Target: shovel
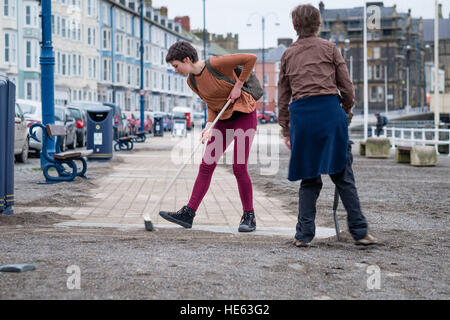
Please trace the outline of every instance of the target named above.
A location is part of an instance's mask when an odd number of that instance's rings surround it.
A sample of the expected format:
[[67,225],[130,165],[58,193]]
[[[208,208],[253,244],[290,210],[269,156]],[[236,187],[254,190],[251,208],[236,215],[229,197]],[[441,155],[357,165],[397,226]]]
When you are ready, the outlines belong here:
[[[154,227],[150,219],[150,214],[155,212],[166,195],[181,173],[190,161],[195,154],[197,150],[203,143],[200,141],[193,151],[188,159],[184,163],[180,168],[177,173],[163,192],[159,199],[151,209],[150,213],[144,213],[143,217],[144,219],[145,229],[148,231],[154,231]],[[231,99],[228,99],[225,105],[217,116],[207,132],[211,130],[222,115],[231,103]]]

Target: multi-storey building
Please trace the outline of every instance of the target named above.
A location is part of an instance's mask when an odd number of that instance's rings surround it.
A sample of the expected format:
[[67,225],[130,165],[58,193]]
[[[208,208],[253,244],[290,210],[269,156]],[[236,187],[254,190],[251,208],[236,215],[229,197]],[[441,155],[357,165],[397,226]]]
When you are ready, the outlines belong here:
[[[138,9],[139,1],[117,0],[54,0],[52,4],[52,42],[55,60],[55,103],[62,104],[72,101],[104,101],[115,102],[126,110],[138,110],[141,77],[140,68],[140,17]],[[188,88],[185,77],[174,73],[173,68],[164,61],[168,48],[175,42],[181,40],[192,42],[195,36],[181,29],[181,23],[168,19],[167,8],[153,8],[148,0],[145,3],[145,11],[143,32],[144,44],[144,77],[143,83],[146,109],[169,112],[174,105],[201,107]],[[0,43],[3,47],[0,51],[0,74],[7,76],[17,84],[17,96],[21,98],[40,100],[40,50],[41,28],[39,2],[31,0],[0,0]]]
[[[407,13],[398,13],[395,5],[391,7],[385,7],[382,2],[367,3],[367,6],[378,6],[380,15],[379,27],[368,29],[368,69],[369,91],[369,107],[371,111],[383,111],[385,107],[385,95],[387,94],[389,110],[403,107],[409,103],[413,107],[423,105],[424,97],[424,71],[423,67],[424,55],[421,42],[423,30],[422,20],[412,18],[411,11]],[[354,112],[362,112],[363,104],[363,7],[357,7],[349,9],[326,9],[322,1],[319,6],[321,11],[322,21],[321,37],[335,42],[341,50],[351,72],[356,94],[356,105]],[[385,80],[387,81],[388,92],[385,92]],[[387,80],[385,76],[385,66],[387,70]],[[406,76],[409,75],[409,82]]]

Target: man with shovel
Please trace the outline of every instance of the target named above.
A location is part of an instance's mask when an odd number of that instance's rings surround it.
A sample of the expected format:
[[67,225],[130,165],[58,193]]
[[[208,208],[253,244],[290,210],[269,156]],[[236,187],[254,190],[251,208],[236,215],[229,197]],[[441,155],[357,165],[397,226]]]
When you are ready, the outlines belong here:
[[289,47],[282,56],[278,87],[279,122],[285,142],[291,153],[288,180],[293,181],[302,180],[299,192],[299,212],[294,244],[299,247],[307,247],[315,235],[316,202],[322,187],[321,174],[329,174],[338,191],[347,212],[347,221],[350,233],[357,244],[367,245],[376,243],[376,239],[368,234],[368,226],[361,209],[351,165],[353,159],[349,142],[346,113],[350,113],[354,102],[354,89],[350,80],[346,64],[335,44],[317,37],[321,22],[320,11],[311,5],[299,5],[292,12],[292,20],[299,39]]

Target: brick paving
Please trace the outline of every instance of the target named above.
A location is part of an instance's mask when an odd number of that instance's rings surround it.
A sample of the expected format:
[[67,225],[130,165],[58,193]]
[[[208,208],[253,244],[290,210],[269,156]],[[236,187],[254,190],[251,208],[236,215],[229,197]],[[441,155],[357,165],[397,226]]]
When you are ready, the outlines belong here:
[[[93,197],[81,207],[44,207],[26,208],[29,212],[50,211],[69,216],[76,220],[61,225],[134,226],[144,225],[143,213],[150,213],[152,223],[157,227],[176,227],[160,217],[158,211],[163,210],[176,211],[188,202],[196,177],[203,150],[198,150],[193,162],[188,164],[154,213],[150,211],[161,196],[163,191],[175,175],[185,159],[189,156],[197,142],[197,137],[173,138],[167,131],[163,137],[149,136],[145,143],[136,143],[133,152],[115,152],[113,157],[119,157],[124,161],[116,164],[111,172],[95,181],[99,187],[87,191]],[[217,165],[212,180],[211,185],[197,212],[193,227],[213,231],[236,232],[242,213],[242,208],[236,180],[232,172],[226,167],[230,164]],[[254,187],[254,207],[257,219],[257,231],[262,233],[267,232],[274,235],[294,235],[297,217],[286,214],[281,202],[274,196],[269,196]],[[317,227],[317,238],[334,236],[334,229]],[[258,141],[263,144],[268,140],[262,135],[254,141],[252,152],[257,149]],[[233,147],[232,144],[225,154],[224,162],[231,159]],[[16,211],[21,211],[25,208],[16,207]],[[265,127],[277,130],[277,126]],[[190,132],[191,137],[199,132]]]

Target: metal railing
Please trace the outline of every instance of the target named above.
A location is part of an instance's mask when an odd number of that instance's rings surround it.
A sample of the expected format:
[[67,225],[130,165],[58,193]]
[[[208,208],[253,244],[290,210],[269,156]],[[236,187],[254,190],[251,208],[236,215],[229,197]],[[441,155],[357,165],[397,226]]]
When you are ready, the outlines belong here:
[[[437,153],[439,145],[446,145],[450,147],[450,129],[409,128],[383,127],[379,136],[389,138],[393,149],[398,145],[431,145],[435,146]],[[373,126],[369,128],[372,137],[376,135],[376,128],[377,127]],[[449,154],[450,157],[450,151]]]

